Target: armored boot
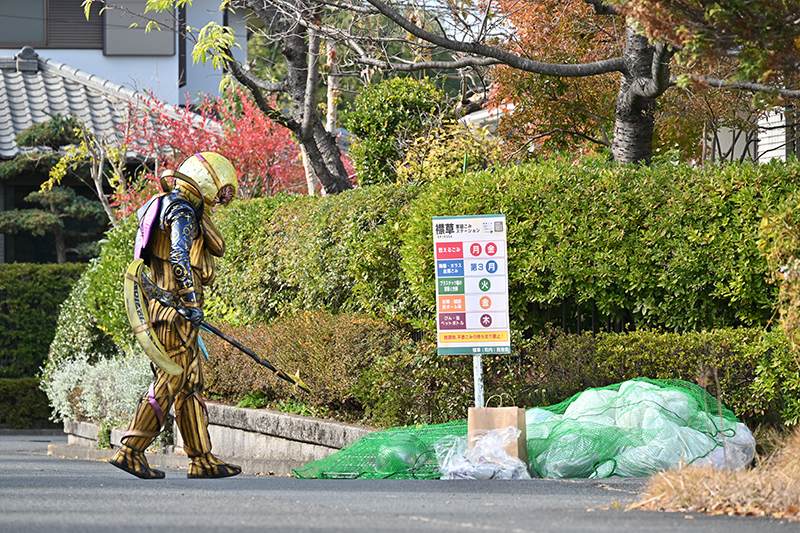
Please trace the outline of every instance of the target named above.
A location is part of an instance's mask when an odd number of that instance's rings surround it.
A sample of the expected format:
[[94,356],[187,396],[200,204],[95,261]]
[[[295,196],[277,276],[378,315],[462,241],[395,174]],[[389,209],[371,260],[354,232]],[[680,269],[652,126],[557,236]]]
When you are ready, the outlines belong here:
[[220,478],[234,476],[241,473],[241,467],[236,465],[228,464],[216,458],[211,452],[211,446],[205,406],[195,392],[187,395],[181,392],[177,395],[175,404],[176,418],[184,443],[184,449],[191,460],[187,476],[189,478]]
[[114,455],[109,463],[137,477],[144,479],[160,479],[165,477],[165,472],[150,468],[146,458],[144,452],[160,433],[163,414],[159,405],[155,400],[153,392],[154,388],[152,384],[148,392],[139,404],[129,428],[121,440],[123,445]]
[[[133,475],[142,479],[161,479],[165,477],[165,473],[163,471],[151,468],[148,463],[143,451],[132,447],[126,444],[121,447],[109,461],[109,463]],[[154,438],[149,440],[152,442]]]
[[241,467],[236,465],[229,464],[216,458],[211,452],[190,457],[191,460],[187,476],[189,478],[219,478],[235,476],[241,473]]

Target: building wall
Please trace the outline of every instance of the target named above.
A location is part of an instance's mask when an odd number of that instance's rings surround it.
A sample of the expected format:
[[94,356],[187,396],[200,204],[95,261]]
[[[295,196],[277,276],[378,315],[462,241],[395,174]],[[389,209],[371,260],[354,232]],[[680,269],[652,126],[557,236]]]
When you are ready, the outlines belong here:
[[[205,66],[199,63],[195,64],[191,59],[192,43],[188,42],[186,48],[186,85],[180,87],[178,43],[178,34],[173,34],[174,46],[170,55],[131,56],[105,55],[103,49],[74,49],[36,48],[40,56],[95,75],[131,89],[153,91],[157,98],[172,105],[185,104],[185,95],[189,94],[195,102],[199,93],[217,95],[223,72],[214,70],[208,61]],[[227,15],[219,11],[220,0],[195,0],[187,9],[186,18],[188,26],[194,28],[196,33],[209,22],[214,21],[222,25],[226,18],[228,24],[235,32],[243,49],[234,49],[234,56],[238,61],[246,62],[246,50],[247,34],[245,13],[241,10]],[[20,47],[10,48],[0,48],[0,56],[13,56],[19,52]],[[162,34],[154,37],[164,39],[163,32],[153,32]],[[148,38],[148,34],[142,33],[142,38]]]
[[[181,89],[181,104],[184,100],[184,94],[188,93],[195,102],[198,93],[217,95],[223,74],[221,71],[214,71],[209,60],[205,67],[199,63],[195,64],[192,60],[192,43],[187,41],[186,48],[187,85]],[[187,25],[195,29],[195,34],[208,23],[214,21],[221,25],[225,22],[224,14],[218,11],[220,0],[195,0],[192,4],[191,9],[187,8]],[[246,16],[244,10],[238,10],[234,13],[228,12],[227,21],[228,26],[234,31],[241,48],[235,48],[233,52],[234,58],[244,64],[247,59],[247,39]]]
[[759,163],[765,163],[773,159],[786,160],[787,152],[787,144],[786,113],[784,108],[776,108],[767,117],[759,121],[759,127],[762,128],[759,134]]

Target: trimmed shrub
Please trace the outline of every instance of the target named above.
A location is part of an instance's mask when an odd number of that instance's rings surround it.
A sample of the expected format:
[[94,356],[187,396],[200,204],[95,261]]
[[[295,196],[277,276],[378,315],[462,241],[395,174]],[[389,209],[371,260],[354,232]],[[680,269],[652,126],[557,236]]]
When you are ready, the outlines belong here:
[[[503,213],[508,217],[510,299],[514,354],[485,358],[486,397],[497,403],[533,406],[554,403],[584,389],[634,377],[680,378],[703,383],[715,395],[718,380],[723,400],[741,416],[755,420],[781,413],[789,423],[797,419],[791,388],[795,372],[778,333],[761,333],[770,318],[777,288],[767,283],[768,266],[756,242],[762,214],[797,191],[800,164],[740,165],[694,169],[679,165],[639,167],[618,166],[596,157],[458,175],[421,185],[378,185],[330,197],[284,196],[231,204],[214,215],[228,243],[215,286],[208,292],[207,317],[286,370],[300,370],[320,397],[310,400],[320,407],[364,412],[379,425],[445,421],[464,416],[473,396],[470,357],[439,357],[430,338],[435,330],[431,216]],[[125,221],[121,229],[112,231],[104,254],[90,265],[60,327],[65,334],[53,343],[52,360],[77,361],[75,368],[136,350],[122,303],[122,276],[132,253],[134,221]],[[204,334],[216,355],[207,366],[207,391],[232,403],[257,390],[278,398],[296,393],[247,358]],[[589,313],[596,309],[598,323],[623,320],[639,330],[628,334],[567,335],[547,329],[551,311],[560,313],[563,302],[574,312],[580,304],[582,324],[592,323]],[[57,403],[67,410],[72,392],[64,386]],[[115,348],[94,348],[113,338]]]
[[287,373],[299,372],[300,376],[313,392],[306,394],[283,380],[239,350],[212,334],[202,332],[202,337],[212,356],[204,365],[206,394],[227,402],[236,403],[254,391],[260,391],[268,398],[297,398],[310,405],[338,412],[363,413],[362,375],[376,359],[401,350],[409,341],[408,337],[377,320],[365,316],[346,313],[336,315],[325,312],[314,312],[279,318],[266,325],[260,325],[243,328],[226,328],[225,333]]
[[406,280],[431,317],[435,309],[431,216],[505,213],[508,221],[509,283],[511,326],[529,335],[543,329],[549,310],[560,315],[562,302],[570,304],[570,313],[580,304],[583,324],[591,323],[591,312],[595,308],[599,323],[621,321],[638,328],[662,328],[675,331],[765,325],[771,316],[777,290],[767,282],[767,264],[757,243],[762,213],[796,191],[800,183],[800,163],[691,168],[685,165],[621,166],[596,158],[585,158],[575,161],[553,161],[452,177],[426,187],[410,208],[401,251]]
[[124,277],[128,267],[133,259],[133,248],[138,221],[135,215],[121,220],[108,232],[99,258],[93,260],[85,278],[87,284],[84,296],[84,305],[96,321],[97,327],[112,338],[117,345],[123,348],[135,343],[125,309],[124,292]]
[[[366,414],[369,421],[377,426],[388,427],[416,424],[436,424],[465,418],[469,407],[474,405],[473,365],[472,357],[465,355],[438,355],[435,342],[425,339],[421,342],[408,344],[402,349],[378,358],[364,376],[360,397],[367,407]],[[483,364],[485,396],[489,405],[526,405],[518,402],[525,396],[531,384],[525,381],[528,363],[521,360],[518,353],[506,355],[484,356]]]
[[344,117],[343,124],[356,138],[349,150],[361,186],[395,181],[397,177],[397,167],[404,159],[408,144],[417,137],[442,125],[451,113],[446,109],[444,94],[428,79],[419,80],[409,77],[402,78],[398,77],[365,88]]
[[87,266],[83,264],[36,264],[15,263],[11,264],[0,264],[0,377],[17,378],[34,376],[47,356],[48,347],[55,334],[59,307],[67,297],[72,287]]
[[590,328],[595,315],[594,330],[613,329],[614,324],[681,331],[768,324],[777,291],[767,280],[768,268],[757,242],[761,214],[797,190],[800,164],[740,165],[694,169],[684,166],[623,167],[597,158],[555,162],[458,175],[426,185],[382,185],[351,191],[330,198],[286,197],[236,203],[219,213],[219,223],[229,244],[216,287],[209,294],[228,310],[241,310],[237,318],[245,322],[269,320],[287,311],[325,309],[368,313],[431,332],[435,330],[431,216],[505,213],[509,223],[509,282],[512,327],[529,337],[565,311],[570,317],[565,323]]
[[[529,407],[553,405],[590,387],[600,387],[643,376],[656,379],[682,379],[700,385],[743,419],[754,425],[783,423],[795,425],[798,406],[795,389],[800,381],[800,371],[793,361],[785,338],[781,332],[766,333],[757,329],[739,328],[679,334],[643,330],[623,333],[570,334],[554,328],[526,340],[514,339],[511,355],[483,356],[485,397],[489,405],[514,405]],[[468,407],[474,405],[472,358],[468,356],[438,356],[434,343],[420,343],[376,360],[367,375],[371,387],[364,399],[369,417],[383,426],[438,423],[466,417]]]
[[468,127],[460,123],[456,123],[431,130],[419,136],[409,143],[404,161],[399,167],[397,173],[401,181],[411,183],[423,183],[448,179],[455,175],[483,170],[492,165],[497,163],[500,157],[500,150],[486,129]]
[[419,305],[411,294],[398,265],[400,261],[399,250],[403,232],[402,220],[408,205],[419,189],[413,186],[382,185],[350,191],[328,197],[288,196],[237,202],[220,212],[218,226],[226,237],[227,248],[225,256],[219,260],[219,276],[209,294],[212,301],[217,298],[229,308],[239,310],[238,320],[248,323],[270,320],[282,314],[320,309],[366,314],[406,323],[418,313]]
[[22,378],[20,379],[0,379],[0,424],[6,424],[16,429],[45,428],[57,427],[50,420],[50,410],[46,395],[39,389],[39,380],[35,378]]

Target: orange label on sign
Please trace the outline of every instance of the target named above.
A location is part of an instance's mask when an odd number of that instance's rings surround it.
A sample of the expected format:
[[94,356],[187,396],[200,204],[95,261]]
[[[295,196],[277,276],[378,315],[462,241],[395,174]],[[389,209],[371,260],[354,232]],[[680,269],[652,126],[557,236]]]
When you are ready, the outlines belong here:
[[440,296],[438,300],[438,310],[441,312],[461,312],[465,311],[465,297],[462,295],[451,295],[449,296]]
[[439,337],[439,343],[454,343],[477,342],[507,342],[509,339],[509,335],[507,331],[489,331],[485,332],[440,332]]

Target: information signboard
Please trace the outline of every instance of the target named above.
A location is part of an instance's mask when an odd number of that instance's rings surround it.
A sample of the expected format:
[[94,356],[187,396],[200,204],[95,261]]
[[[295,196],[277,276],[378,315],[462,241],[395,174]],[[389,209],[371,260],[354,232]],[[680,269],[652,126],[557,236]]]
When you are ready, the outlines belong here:
[[468,354],[472,355],[510,353],[510,333],[508,311],[507,244],[505,215],[482,215],[478,216],[433,217],[433,237],[436,285],[438,354]]

